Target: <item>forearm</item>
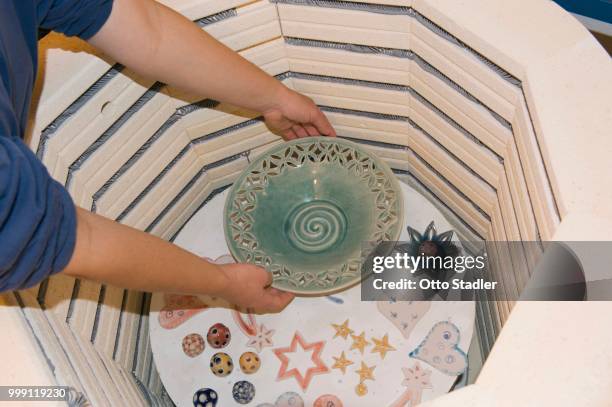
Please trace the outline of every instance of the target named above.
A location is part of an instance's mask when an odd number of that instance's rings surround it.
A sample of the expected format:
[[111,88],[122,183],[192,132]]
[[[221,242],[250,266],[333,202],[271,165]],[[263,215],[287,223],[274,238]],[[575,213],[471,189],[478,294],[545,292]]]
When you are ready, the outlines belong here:
[[107,22],[90,42],[118,61],[142,75],[162,81],[198,96],[211,98],[259,112],[264,112],[273,108],[278,99],[277,94],[286,91],[282,84],[213,38],[200,28],[176,12],[152,0],[115,0],[112,13]]
[[77,214],[77,240],[73,256],[64,273],[70,275],[107,283],[121,287],[155,292],[159,291],[216,295],[222,292],[228,284],[225,275],[218,266],[208,262],[197,256],[161,239],[112,221],[79,208]]

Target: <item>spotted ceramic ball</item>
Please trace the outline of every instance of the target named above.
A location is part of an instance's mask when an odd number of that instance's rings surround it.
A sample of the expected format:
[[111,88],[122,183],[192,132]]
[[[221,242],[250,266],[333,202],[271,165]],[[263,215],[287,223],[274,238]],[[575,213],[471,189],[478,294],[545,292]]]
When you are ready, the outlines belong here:
[[251,374],[256,373],[259,369],[261,365],[261,361],[259,357],[256,353],[252,352],[245,352],[240,356],[239,363],[242,371],[247,374]]
[[193,400],[194,407],[216,407],[218,400],[218,394],[213,390],[209,388],[204,388],[195,392]]
[[304,407],[304,402],[301,396],[294,392],[285,392],[279,396],[275,403],[275,407]]
[[208,331],[207,336],[207,340],[210,345],[214,348],[222,348],[228,345],[231,339],[231,335],[229,329],[224,325],[220,323],[215,323]]
[[235,401],[241,404],[247,404],[251,402],[255,396],[255,388],[253,384],[247,381],[239,381],[234,384],[232,392]]
[[205,347],[205,342],[202,336],[196,333],[191,334],[187,335],[183,338],[182,343],[182,348],[185,354],[190,357],[195,357],[199,355],[204,351]]
[[220,377],[224,377],[229,375],[233,370],[233,363],[231,357],[225,353],[220,352],[215,354],[211,357],[210,366],[211,370],[216,376]]
[[340,399],[334,395],[327,394],[321,396],[314,401],[313,407],[343,407],[343,405]]

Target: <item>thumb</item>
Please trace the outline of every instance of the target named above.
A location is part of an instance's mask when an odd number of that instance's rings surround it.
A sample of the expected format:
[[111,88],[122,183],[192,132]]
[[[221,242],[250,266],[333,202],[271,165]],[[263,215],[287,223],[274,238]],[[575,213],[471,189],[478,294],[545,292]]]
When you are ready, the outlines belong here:
[[279,312],[286,308],[292,301],[296,297],[293,293],[282,291],[274,288],[270,288],[266,290],[266,300],[267,304],[266,311],[269,312]]

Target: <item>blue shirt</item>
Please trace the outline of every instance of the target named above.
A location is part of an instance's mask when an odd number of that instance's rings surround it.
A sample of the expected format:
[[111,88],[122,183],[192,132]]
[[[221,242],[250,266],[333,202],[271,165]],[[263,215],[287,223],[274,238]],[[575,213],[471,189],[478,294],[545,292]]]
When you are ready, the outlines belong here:
[[37,66],[37,42],[39,29],[55,30],[69,36],[77,36],[86,39],[94,35],[106,21],[112,8],[112,0],[0,0],[0,291],[26,288],[34,285],[51,274],[61,271],[68,263],[73,253],[76,237],[76,214],[74,205],[67,191],[58,183],[52,179],[46,169],[23,141]]

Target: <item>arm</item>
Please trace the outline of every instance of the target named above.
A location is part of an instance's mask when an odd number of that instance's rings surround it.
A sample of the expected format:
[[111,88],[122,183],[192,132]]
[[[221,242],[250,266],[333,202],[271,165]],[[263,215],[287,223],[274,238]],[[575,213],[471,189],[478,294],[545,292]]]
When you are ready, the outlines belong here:
[[289,139],[311,135],[335,135],[333,128],[322,113],[310,99],[287,88],[281,83],[216,40],[192,22],[170,9],[152,0],[114,0],[113,10],[108,20],[98,33],[90,39],[91,43],[118,61],[143,75],[177,87],[196,95],[204,96],[262,113],[269,127]]
[[269,287],[271,281],[271,275],[257,266],[232,264],[224,265],[216,265],[161,239],[94,214],[82,209],[77,209],[77,235],[74,253],[64,273],[77,277],[82,277],[123,287],[156,292],[161,291],[192,294],[207,294],[221,297],[244,308],[254,308],[256,312],[266,312],[277,311],[285,307],[294,296]]
[[[107,22],[89,41],[115,59],[139,73],[175,86],[194,94],[223,101],[262,113],[269,127],[288,139],[322,134],[334,136],[335,132],[325,117],[311,100],[293,91],[214,39],[194,24],[170,9],[152,0],[114,0],[113,8]],[[65,272],[71,275],[97,280],[125,287],[149,290],[218,295],[233,303],[262,312],[280,310],[290,302],[293,296],[268,287],[271,282],[271,275],[261,268],[245,264],[215,265],[160,239],[79,210],[76,248],[72,259]]]

